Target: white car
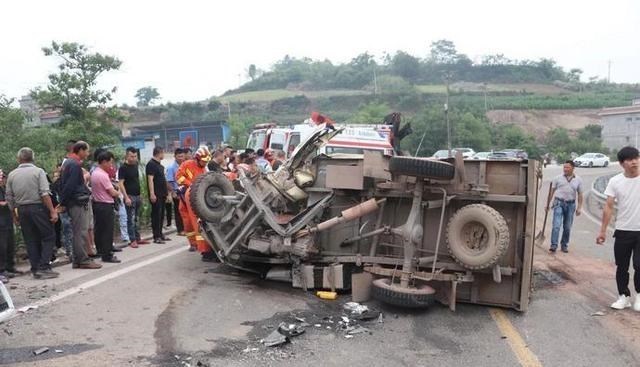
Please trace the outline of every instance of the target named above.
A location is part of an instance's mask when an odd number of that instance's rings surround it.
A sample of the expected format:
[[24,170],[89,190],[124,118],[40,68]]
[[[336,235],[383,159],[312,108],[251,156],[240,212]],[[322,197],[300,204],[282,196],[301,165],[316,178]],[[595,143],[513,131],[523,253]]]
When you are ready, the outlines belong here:
[[610,161],[608,156],[600,153],[586,153],[573,160],[576,167],[598,167],[596,166],[607,167]]
[[469,159],[473,157],[476,153],[472,148],[454,148],[453,150],[456,152],[461,152],[464,159]]
[[493,152],[476,152],[472,157],[472,159],[477,160],[487,160],[492,153],[493,155]]
[[[445,150],[440,150],[436,151],[432,157],[432,158],[439,159],[444,159],[449,158],[449,150]],[[455,157],[455,150],[452,149],[451,152],[451,157]]]

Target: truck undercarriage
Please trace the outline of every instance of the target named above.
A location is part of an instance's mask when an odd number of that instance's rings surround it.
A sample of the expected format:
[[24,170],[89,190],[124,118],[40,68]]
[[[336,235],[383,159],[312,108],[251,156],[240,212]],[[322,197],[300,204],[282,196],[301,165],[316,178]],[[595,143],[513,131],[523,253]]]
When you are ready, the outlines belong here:
[[318,149],[339,131],[320,128],[302,143],[278,171],[265,175],[239,171],[239,185],[234,186],[224,175],[211,172],[199,177],[192,187],[191,203],[200,219],[202,233],[221,261],[233,267],[269,278],[290,281],[294,287],[305,289],[352,289],[352,275],[370,274],[372,296],[384,302],[406,307],[425,307],[437,300],[455,309],[456,301],[507,307],[525,311],[528,305],[531,281],[537,192],[537,161],[464,161],[461,156],[445,161],[400,156],[386,157],[376,152],[366,152],[362,155],[317,155]]

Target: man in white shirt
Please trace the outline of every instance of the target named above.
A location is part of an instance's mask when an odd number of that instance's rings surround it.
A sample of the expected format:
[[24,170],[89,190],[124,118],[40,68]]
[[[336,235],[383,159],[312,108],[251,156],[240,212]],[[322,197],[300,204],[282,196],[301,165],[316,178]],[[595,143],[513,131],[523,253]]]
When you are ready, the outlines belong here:
[[[617,268],[616,273],[616,279],[619,297],[610,307],[617,309],[631,308],[631,294],[628,287],[629,279],[629,267],[631,258],[633,257],[634,275],[634,284],[636,292],[640,292],[640,188],[639,153],[638,149],[629,146],[621,149],[617,154],[618,160],[624,171],[610,179],[605,192],[607,200],[604,210],[600,232],[596,240],[597,245],[604,244],[607,228],[612,216],[615,204],[617,204],[617,214],[615,223],[614,242],[614,255]],[[632,307],[636,311],[640,311],[640,296],[637,295]]]

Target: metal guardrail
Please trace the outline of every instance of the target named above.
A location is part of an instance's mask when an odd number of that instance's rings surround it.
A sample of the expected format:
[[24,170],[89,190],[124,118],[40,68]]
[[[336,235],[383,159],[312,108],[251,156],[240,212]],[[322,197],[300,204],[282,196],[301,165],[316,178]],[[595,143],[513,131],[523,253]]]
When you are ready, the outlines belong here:
[[607,198],[604,192],[609,181],[611,177],[615,176],[617,173],[597,177],[594,181],[593,181],[590,194],[589,193],[587,207],[590,213],[596,217],[601,218],[603,209],[605,205]]
[[611,174],[603,176],[600,176],[595,179],[592,185],[592,191],[597,194],[601,195],[602,197],[606,199],[605,195],[604,197],[604,192],[609,181],[611,177],[615,176],[617,173],[613,174]]

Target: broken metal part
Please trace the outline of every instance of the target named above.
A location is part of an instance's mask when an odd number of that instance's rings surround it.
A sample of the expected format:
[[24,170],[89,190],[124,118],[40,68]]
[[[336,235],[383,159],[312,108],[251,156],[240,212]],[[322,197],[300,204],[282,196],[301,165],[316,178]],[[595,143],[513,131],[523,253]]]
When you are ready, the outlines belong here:
[[277,330],[272,331],[267,337],[262,340],[262,342],[265,346],[270,347],[278,346],[286,343],[290,341],[288,337],[282,334]]
[[284,322],[280,324],[278,328],[278,332],[288,337],[293,337],[298,336],[304,333],[305,332],[305,328],[301,325],[290,324],[286,324]]
[[47,347],[43,347],[38,349],[37,349],[32,352],[34,356],[42,355],[43,354],[49,351],[49,348]]

